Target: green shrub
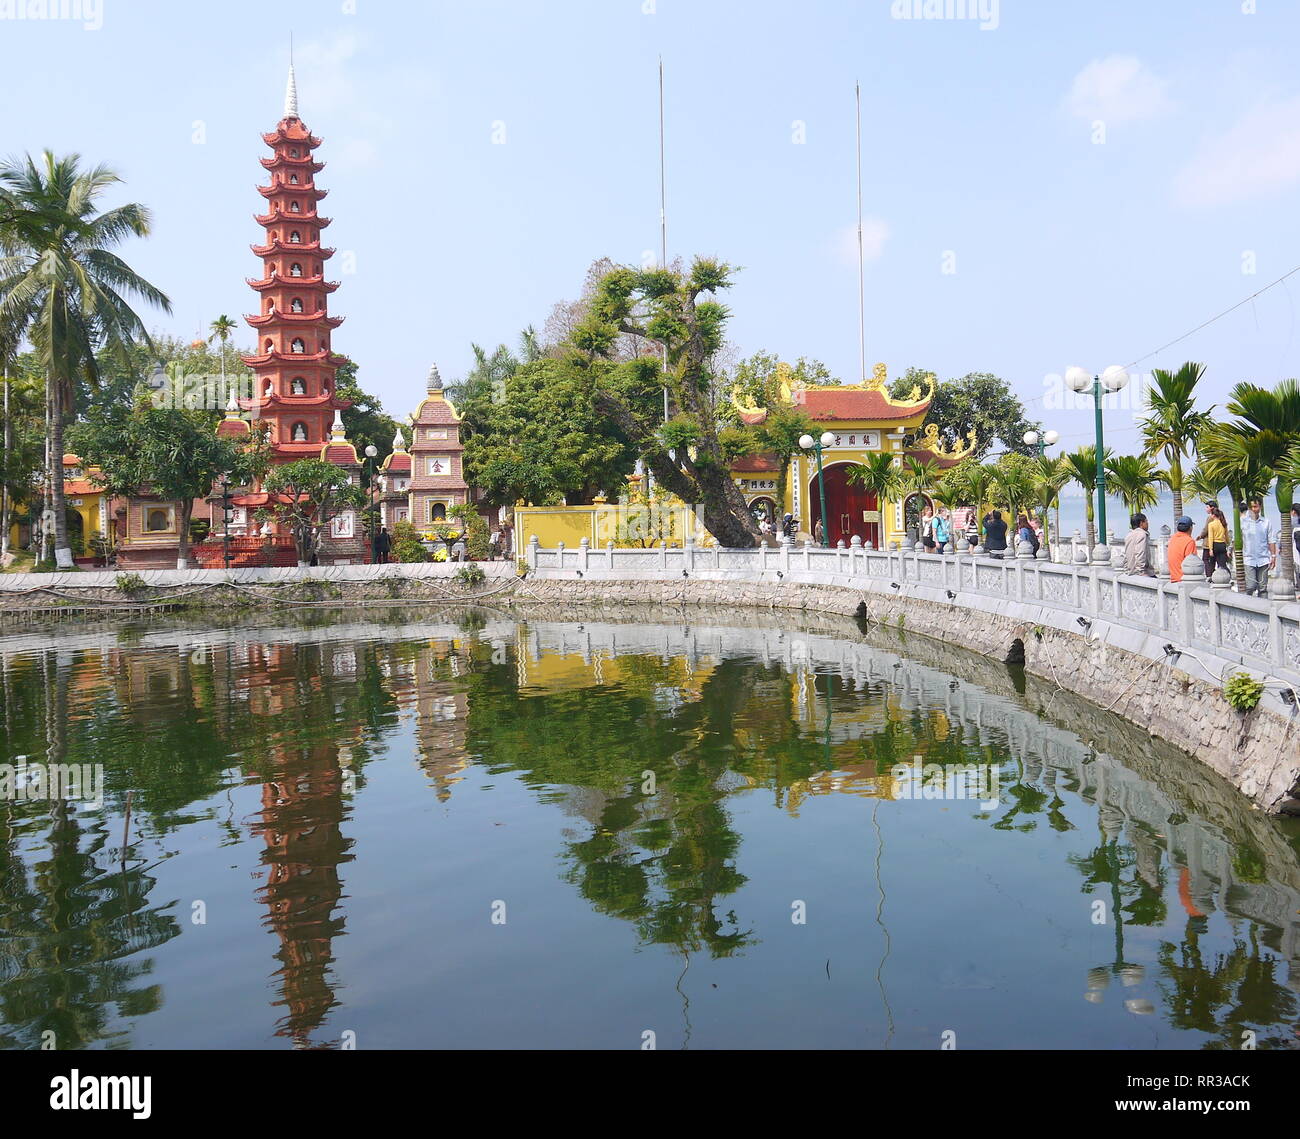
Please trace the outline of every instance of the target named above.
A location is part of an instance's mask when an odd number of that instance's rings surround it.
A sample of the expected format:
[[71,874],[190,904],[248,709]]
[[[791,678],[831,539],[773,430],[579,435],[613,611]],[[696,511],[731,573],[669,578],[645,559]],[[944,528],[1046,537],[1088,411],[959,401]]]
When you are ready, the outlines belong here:
[[115,580],[115,584],[118,591],[130,597],[138,596],[148,588],[142,577],[134,573],[117,573]]
[[392,534],[392,556],[397,562],[406,563],[424,562],[429,560],[429,554],[421,542],[419,533],[410,521],[402,521],[394,524]]
[[476,565],[468,565],[459,568],[453,576],[454,580],[462,584],[470,586],[477,585],[486,579],[485,571]]
[[472,561],[486,560],[489,555],[489,535],[487,523],[471,504],[462,504],[451,508],[450,515],[461,522],[465,531],[464,538],[467,548],[467,556]]
[[1249,712],[1259,704],[1264,688],[1263,682],[1255,679],[1245,672],[1237,672],[1230,677],[1224,687],[1224,695],[1231,707],[1242,713]]

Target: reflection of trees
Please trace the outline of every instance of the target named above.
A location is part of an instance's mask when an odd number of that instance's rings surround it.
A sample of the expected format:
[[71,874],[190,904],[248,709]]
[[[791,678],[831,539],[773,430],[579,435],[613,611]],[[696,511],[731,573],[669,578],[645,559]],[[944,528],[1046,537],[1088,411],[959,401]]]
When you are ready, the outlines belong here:
[[1205,1045],[1208,1049],[1240,1049],[1245,1029],[1257,1031],[1259,1048],[1294,1047],[1294,1040],[1283,1033],[1271,1037],[1261,1030],[1289,1025],[1297,1014],[1297,997],[1277,978],[1285,964],[1259,945],[1257,926],[1250,922],[1247,939],[1234,938],[1232,950],[1206,957],[1199,941],[1208,928],[1205,917],[1188,917],[1182,943],[1161,941],[1157,957],[1163,977],[1162,989],[1171,1024],[1179,1028],[1199,1030],[1216,1038]]
[[[123,959],[157,946],[180,933],[174,917],[146,904],[154,880],[125,849],[117,853],[118,865],[113,866],[106,824],[100,818],[84,827],[66,798],[43,801],[0,803],[0,1020],[0,1047],[40,1048],[49,1032],[55,1048],[69,1049],[124,1042],[128,1033],[114,1024],[121,1018],[142,1015],[160,1007],[161,993],[157,986],[136,984],[151,971],[150,958]],[[52,763],[83,762],[68,751],[69,669],[56,662],[54,653],[44,653],[29,678],[26,695],[38,694],[45,745],[26,752],[31,760]],[[25,860],[20,850],[39,832],[44,837],[45,857]],[[3,685],[7,723],[14,685]]]

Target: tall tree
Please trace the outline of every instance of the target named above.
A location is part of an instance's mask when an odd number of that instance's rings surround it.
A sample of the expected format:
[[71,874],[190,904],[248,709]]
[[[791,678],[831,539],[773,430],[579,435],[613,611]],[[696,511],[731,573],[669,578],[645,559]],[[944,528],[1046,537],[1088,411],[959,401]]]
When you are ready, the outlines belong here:
[[366,496],[362,488],[352,485],[346,471],[321,459],[302,459],[271,468],[262,481],[263,487],[272,497],[272,505],[258,515],[274,517],[289,528],[294,537],[300,564],[308,565],[326,526],[346,510],[359,510],[365,506]]
[[175,501],[180,511],[178,567],[188,566],[191,519],[194,499],[206,497],[224,474],[229,474],[234,485],[247,485],[266,468],[266,455],[260,446],[239,445],[215,434],[208,416],[199,411],[157,407],[142,397],[129,416],[97,416],[71,429],[70,436],[85,464],[100,468],[94,480],[113,496],[129,496],[147,488],[164,500]]
[[1293,448],[1300,443],[1300,381],[1286,378],[1271,390],[1247,383],[1237,384],[1231,391],[1227,410],[1239,418],[1241,426],[1252,432],[1257,457],[1261,465],[1269,469],[1275,477],[1275,498],[1280,514],[1278,573],[1274,575],[1270,584],[1270,597],[1289,598],[1294,597],[1294,576],[1295,554],[1291,537],[1291,510],[1295,485],[1292,480],[1289,459]]
[[[1264,498],[1272,475],[1261,457],[1274,458],[1278,449],[1269,433],[1260,433],[1240,425],[1215,423],[1202,430],[1198,439],[1199,464],[1195,482],[1189,477],[1184,480],[1185,486],[1204,489],[1206,499],[1217,499],[1219,493],[1225,489],[1234,503],[1255,497]],[[1239,593],[1246,589],[1242,528],[1240,511],[1229,510],[1233,528],[1234,574]]]
[[[1008,452],[1032,455],[1036,449],[1023,442],[1023,435],[1030,430],[1042,431],[1041,424],[1028,419],[1024,405],[1004,379],[989,373],[974,372],[937,384],[927,415],[927,421],[938,425],[941,440],[949,447],[963,445],[973,429],[976,435],[975,458],[983,458],[998,440]],[[924,384],[931,374],[920,369],[911,368],[891,384],[891,395],[897,399],[906,399],[913,388]]]
[[214,340],[219,343],[221,387],[224,393],[226,386],[226,373],[225,369],[227,345],[237,325],[233,319],[223,314],[214,320],[209,327],[210,334],[207,339],[207,343],[211,344]]
[[100,197],[122,180],[104,165],[82,170],[78,154],[59,158],[45,150],[39,163],[31,158],[0,164],[0,206],[4,220],[0,243],[0,339],[15,344],[22,333],[30,340],[45,372],[49,431],[47,473],[55,537],[54,552],[57,567],[72,568],[73,559],[68,537],[62,461],[64,425],[77,375],[96,383],[99,372],[96,349],[122,354],[134,340],[149,340],[144,325],[127,298],[137,298],[170,312],[170,300],[111,251],[127,237],[149,235],[150,211],[135,202],[99,212]]
[[1173,512],[1175,520],[1183,515],[1183,462],[1195,454],[1197,437],[1212,421],[1213,406],[1201,412],[1195,405],[1195,390],[1205,370],[1205,365],[1188,361],[1175,372],[1155,368],[1152,374],[1154,386],[1147,391],[1148,415],[1139,420],[1144,443],[1144,455],[1150,459],[1161,455],[1168,467],[1168,483],[1173,493]]
[[616,496],[625,476],[632,472],[637,454],[625,439],[610,430],[595,410],[585,371],[568,362],[545,358],[521,366],[506,379],[502,399],[491,406],[480,431],[466,439],[464,456],[467,479],[484,493],[487,503],[512,506],[518,500],[545,506],[565,500],[571,505],[588,502],[601,490]]
[[[592,298],[587,315],[573,331],[567,345],[570,359],[588,372],[596,408],[617,433],[641,453],[659,485],[686,503],[698,506],[704,527],[725,547],[752,548],[762,540],[756,523],[730,473],[720,439],[714,404],[718,382],[711,358],[722,344],[729,309],[712,297],[731,285],[732,267],[711,258],[697,257],[687,273],[672,269],[616,269],[602,278]],[[620,336],[633,336],[652,342],[660,351],[623,361],[616,360]],[[669,421],[663,423],[666,398]]]

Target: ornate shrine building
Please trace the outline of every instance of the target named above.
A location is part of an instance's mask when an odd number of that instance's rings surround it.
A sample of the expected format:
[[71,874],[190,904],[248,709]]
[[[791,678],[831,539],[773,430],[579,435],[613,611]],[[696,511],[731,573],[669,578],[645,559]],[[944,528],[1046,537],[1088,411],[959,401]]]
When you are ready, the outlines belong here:
[[[877,364],[869,381],[859,385],[810,385],[789,381],[789,367],[781,364],[781,399],[813,420],[815,437],[829,431],[835,439],[822,453],[829,544],[850,545],[854,536],[877,550],[905,537],[911,500],[925,495],[907,495],[902,501],[884,501],[847,481],[848,472],[872,453],[892,453],[897,464],[905,457],[930,460],[944,469],[973,453],[973,441],[966,448],[944,449],[934,423],[919,435],[934,396],[933,376],[925,393],[916,385],[905,400],[896,399],[889,394],[884,364]],[[800,533],[808,537],[821,514],[821,490],[815,454],[805,453],[792,459],[783,502],[775,501],[780,464],[772,455],[745,456],[731,464],[732,475],[755,515],[765,515],[777,529],[785,512],[797,519]],[[742,421],[753,426],[765,421],[767,410],[742,405],[734,392],[732,398]]]

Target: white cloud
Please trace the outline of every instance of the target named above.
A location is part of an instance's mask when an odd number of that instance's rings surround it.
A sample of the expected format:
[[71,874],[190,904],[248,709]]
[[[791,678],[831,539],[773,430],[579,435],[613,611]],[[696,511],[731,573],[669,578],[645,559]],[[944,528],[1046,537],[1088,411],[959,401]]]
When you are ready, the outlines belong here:
[[1114,55],[1103,59],[1093,60],[1076,75],[1064,102],[1065,109],[1070,114],[1090,122],[1100,120],[1109,125],[1152,118],[1167,112],[1173,105],[1166,92],[1169,83],[1157,77],[1144,67],[1137,57]]
[[1191,206],[1217,206],[1273,193],[1300,183],[1300,95],[1291,98],[1257,106],[1243,115],[1224,132],[1203,138],[1192,160],[1174,177],[1174,196],[1181,204]]
[[[882,218],[866,215],[863,219],[862,242],[864,261],[876,261],[883,255],[884,245],[891,235],[890,227]],[[836,241],[836,250],[838,255],[845,263],[856,264],[858,256],[857,225],[851,225],[839,231]]]

